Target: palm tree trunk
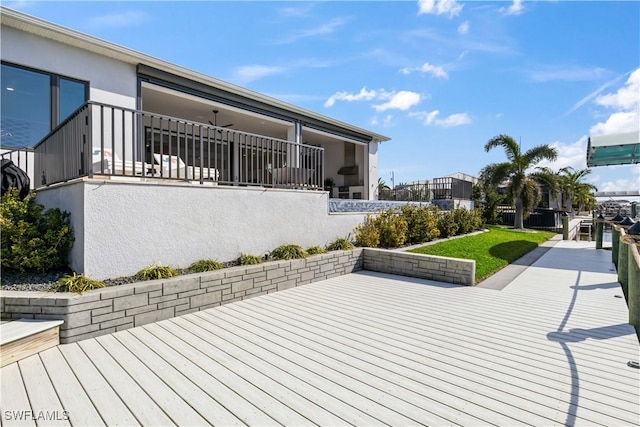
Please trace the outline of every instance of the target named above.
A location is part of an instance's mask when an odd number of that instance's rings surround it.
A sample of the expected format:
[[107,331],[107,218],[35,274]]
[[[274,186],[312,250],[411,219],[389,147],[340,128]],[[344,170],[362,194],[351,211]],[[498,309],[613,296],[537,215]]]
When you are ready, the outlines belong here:
[[517,197],[515,201],[515,209],[514,228],[517,229],[524,229],[523,220],[523,203],[521,198]]

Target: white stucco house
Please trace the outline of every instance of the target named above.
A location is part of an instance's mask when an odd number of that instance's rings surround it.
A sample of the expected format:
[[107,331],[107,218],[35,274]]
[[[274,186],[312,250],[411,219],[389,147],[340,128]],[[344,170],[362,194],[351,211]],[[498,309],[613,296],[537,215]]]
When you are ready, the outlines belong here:
[[[4,7],[0,8],[2,61],[0,145],[4,156],[22,155],[41,204],[70,211],[76,239],[70,262],[73,269],[98,279],[130,274],[155,262],[183,267],[200,258],[230,260],[242,253],[262,254],[285,242],[304,246],[321,245],[350,233],[363,218],[363,214],[329,214],[328,198],[376,199],[378,145],[389,138],[150,56]],[[336,187],[326,192],[325,181],[330,178]]]

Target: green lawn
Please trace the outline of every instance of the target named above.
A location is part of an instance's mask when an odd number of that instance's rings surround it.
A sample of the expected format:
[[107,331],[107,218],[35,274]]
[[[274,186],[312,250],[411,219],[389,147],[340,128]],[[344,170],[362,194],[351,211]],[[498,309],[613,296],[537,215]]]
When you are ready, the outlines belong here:
[[481,234],[450,240],[410,250],[410,252],[442,256],[467,259],[472,259],[476,261],[476,269],[475,278],[477,282],[485,278],[529,252],[553,236],[553,232],[527,230],[519,231],[502,227],[488,226],[489,231]]

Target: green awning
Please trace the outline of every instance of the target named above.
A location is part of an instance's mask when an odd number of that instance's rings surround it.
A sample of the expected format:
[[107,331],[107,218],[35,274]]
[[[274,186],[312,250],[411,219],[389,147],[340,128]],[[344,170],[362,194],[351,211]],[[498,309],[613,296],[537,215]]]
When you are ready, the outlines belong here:
[[591,136],[588,141],[587,152],[587,167],[614,165],[635,164],[640,163],[640,131],[621,134]]

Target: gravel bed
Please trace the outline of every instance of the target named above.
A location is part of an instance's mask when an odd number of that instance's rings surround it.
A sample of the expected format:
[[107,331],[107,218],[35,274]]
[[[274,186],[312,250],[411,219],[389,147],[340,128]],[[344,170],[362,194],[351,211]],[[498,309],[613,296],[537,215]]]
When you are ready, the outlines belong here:
[[27,273],[5,272],[3,270],[1,281],[1,289],[8,291],[50,291],[52,286],[59,278],[71,273],[68,271],[52,271],[41,273]]

